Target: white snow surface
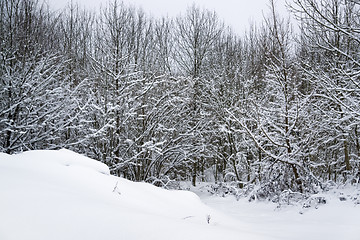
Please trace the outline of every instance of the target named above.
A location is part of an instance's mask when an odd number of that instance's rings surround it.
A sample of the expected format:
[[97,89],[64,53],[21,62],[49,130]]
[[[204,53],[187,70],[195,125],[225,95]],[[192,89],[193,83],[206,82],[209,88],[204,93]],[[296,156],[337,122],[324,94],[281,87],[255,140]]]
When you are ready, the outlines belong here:
[[276,211],[276,205],[271,203],[250,203],[245,200],[237,201],[230,197],[223,198],[209,195],[199,189],[193,189],[197,194],[187,191],[169,191],[144,183],[137,183],[110,175],[106,165],[68,150],[54,150],[30,151],[14,155],[0,154],[0,240],[105,240],[178,239],[184,240],[189,239],[255,239],[308,239],[334,239],[360,240],[360,205],[350,201],[340,201],[335,194],[328,196],[329,203],[317,209],[312,209],[301,215],[295,206]]
[[[360,189],[355,187],[336,188],[326,194],[315,194],[312,198],[321,197],[326,200],[326,204],[314,205],[308,208],[303,208],[303,203],[299,203],[291,206],[287,205],[280,206],[271,202],[259,202],[251,203],[245,198],[237,200],[233,196],[221,197],[216,197],[205,192],[201,188],[194,189],[205,203],[209,206],[213,207],[232,217],[240,222],[239,226],[244,229],[251,228],[251,232],[255,232],[261,236],[270,236],[275,239],[288,240],[318,240],[322,239],[331,240],[337,240],[341,239],[352,240],[360,240]],[[340,197],[346,198],[346,201],[341,201]],[[352,198],[357,198],[357,200],[351,199]]]

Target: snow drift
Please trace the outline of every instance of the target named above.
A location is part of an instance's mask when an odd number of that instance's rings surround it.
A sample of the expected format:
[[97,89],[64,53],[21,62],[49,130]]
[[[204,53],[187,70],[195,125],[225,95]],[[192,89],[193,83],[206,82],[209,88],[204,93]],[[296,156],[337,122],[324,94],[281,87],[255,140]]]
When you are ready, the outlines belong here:
[[223,216],[204,205],[194,193],[183,191],[169,191],[144,183],[136,183],[120,178],[109,175],[109,169],[104,164],[67,150],[30,151],[15,155],[0,154],[0,187],[1,191],[0,206],[0,240],[42,240],[57,239],[61,240],[122,239],[221,239],[228,238],[237,239],[241,236],[247,239],[270,239],[256,236],[238,227],[236,223],[229,221]]
[[[359,189],[338,189],[324,195],[314,196],[315,201],[319,196],[326,200],[327,204],[307,209],[299,215],[299,208],[295,206],[278,209],[273,202],[260,202],[250,203],[244,199],[237,200],[232,197],[218,197],[211,195],[200,185],[192,190],[198,194],[186,191],[169,191],[144,183],[137,183],[110,175],[108,167],[102,163],[64,149],[56,151],[30,151],[15,155],[0,154],[0,240],[7,240],[150,240],[155,239],[159,240],[240,239],[254,240],[265,239],[289,240],[320,239],[334,240],[339,239],[358,240],[360,235],[360,205],[358,201],[360,197]],[[357,201],[344,201],[351,198]]]

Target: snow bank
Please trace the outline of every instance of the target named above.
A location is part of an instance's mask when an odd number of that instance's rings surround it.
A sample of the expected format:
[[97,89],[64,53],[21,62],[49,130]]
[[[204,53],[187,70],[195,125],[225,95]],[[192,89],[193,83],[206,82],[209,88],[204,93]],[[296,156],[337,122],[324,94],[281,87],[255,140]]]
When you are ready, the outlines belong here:
[[360,235],[360,205],[358,201],[360,197],[359,188],[354,192],[350,189],[340,189],[325,195],[314,196],[315,202],[319,197],[326,200],[326,204],[307,208],[300,214],[304,209],[295,206],[277,210],[276,204],[259,202],[250,203],[244,199],[237,201],[232,197],[218,197],[209,195],[200,185],[195,190],[198,195],[185,191],[169,191],[144,183],[136,183],[109,175],[109,169],[104,164],[64,149],[57,151],[31,151],[15,155],[0,153],[0,240],[7,240],[129,240],[169,240],[190,240],[246,239],[257,240],[266,239],[289,240],[320,239],[335,240],[339,239],[358,240]]
[[120,178],[109,175],[109,170],[104,164],[67,150],[57,151],[31,151],[15,155],[0,154],[0,240],[7,240],[83,240],[155,239],[159,240],[166,239],[240,239],[272,239],[250,232],[246,229],[239,227],[238,223],[204,205],[195,194],[183,191],[169,191],[143,183],[136,183]]
[[[59,150],[39,150],[29,151],[18,154],[12,156],[8,155],[13,161],[19,161],[19,164],[24,165],[28,168],[28,164],[34,165],[35,164],[40,166],[38,167],[44,167],[42,166],[50,167],[51,164],[53,168],[60,165],[64,166],[75,167],[87,168],[107,175],[111,175],[110,174],[109,168],[104,164],[98,161],[89,158],[82,155],[66,149]],[[30,167],[34,169],[34,166]]]

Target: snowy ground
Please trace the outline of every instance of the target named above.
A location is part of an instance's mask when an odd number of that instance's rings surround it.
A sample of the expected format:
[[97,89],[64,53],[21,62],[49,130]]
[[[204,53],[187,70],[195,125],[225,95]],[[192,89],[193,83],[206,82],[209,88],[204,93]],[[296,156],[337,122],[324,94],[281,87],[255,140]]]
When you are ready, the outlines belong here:
[[136,183],[109,175],[109,169],[103,164],[67,150],[57,151],[31,151],[11,156],[0,152],[0,240],[77,240],[122,239],[126,240],[153,239],[161,240],[170,239],[286,239],[334,239],[360,240],[360,204],[355,205],[353,201],[340,201],[337,194],[327,195],[328,203],[317,209],[311,209],[300,215],[297,206],[276,210],[276,205],[269,203],[250,203],[245,200],[237,201],[231,197],[224,198],[212,196],[198,188],[194,190],[200,197],[193,193],[185,191],[168,191],[143,183]]
[[[240,199],[238,202],[233,196],[221,197],[217,197],[199,189],[195,190],[205,204],[224,213],[240,222],[239,226],[246,228],[262,236],[268,236],[276,239],[293,240],[305,240],[316,239],[337,240],[341,239],[352,240],[360,240],[360,205],[358,201],[353,201],[349,198],[359,195],[360,191],[354,188],[340,189],[336,189],[326,194],[321,194],[326,200],[327,204],[319,204],[316,208],[313,206],[308,209],[304,209],[302,204],[295,206],[282,206],[280,209],[278,204],[266,202],[249,203],[248,199]],[[346,201],[341,201],[340,197],[347,198]]]

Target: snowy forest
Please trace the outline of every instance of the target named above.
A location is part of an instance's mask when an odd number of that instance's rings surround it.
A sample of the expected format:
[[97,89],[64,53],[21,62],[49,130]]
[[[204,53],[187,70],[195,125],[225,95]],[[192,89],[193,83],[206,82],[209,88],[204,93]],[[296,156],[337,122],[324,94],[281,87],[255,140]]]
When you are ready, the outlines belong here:
[[39,0],[8,0],[0,3],[0,152],[11,154],[36,149],[69,149],[105,163],[114,175],[137,181],[143,181],[166,187],[179,181],[206,182],[225,185],[243,192],[255,191],[257,199],[293,194],[311,194],[332,184],[358,183],[360,176],[360,60],[360,2],[353,0],[293,0],[287,8],[292,15],[293,21],[278,14],[273,0],[269,0],[269,8],[262,22],[251,25],[244,35],[237,34],[220,19],[215,12],[194,5],[174,18],[154,18],[143,10],[114,0],[95,13],[73,3],[61,11],[55,11]]

